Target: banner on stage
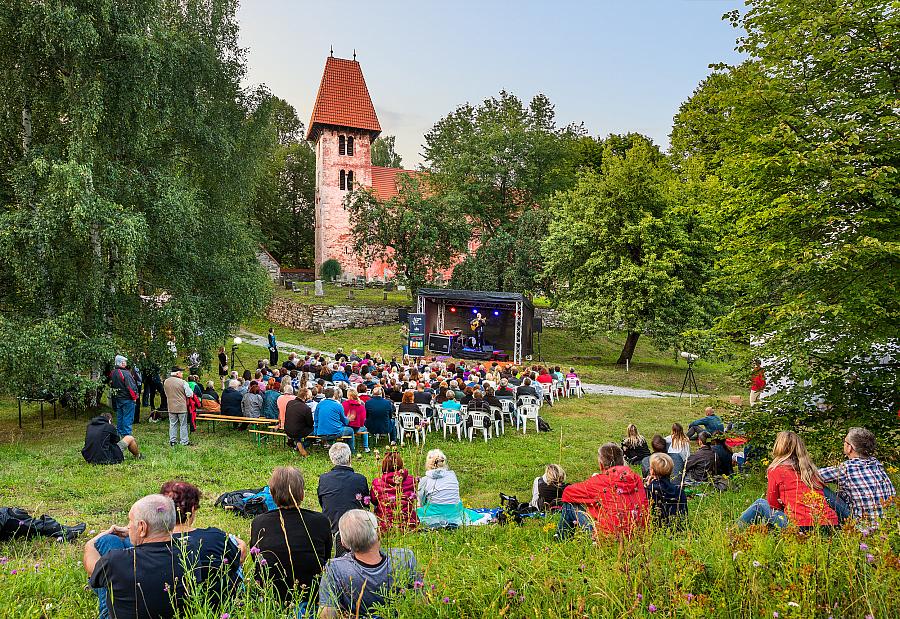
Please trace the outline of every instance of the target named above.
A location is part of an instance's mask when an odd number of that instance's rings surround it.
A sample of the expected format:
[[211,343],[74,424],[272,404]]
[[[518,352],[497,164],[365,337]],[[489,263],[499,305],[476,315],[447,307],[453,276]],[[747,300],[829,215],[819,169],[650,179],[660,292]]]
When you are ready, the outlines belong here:
[[425,355],[425,313],[408,313],[408,354],[413,357],[420,357]]

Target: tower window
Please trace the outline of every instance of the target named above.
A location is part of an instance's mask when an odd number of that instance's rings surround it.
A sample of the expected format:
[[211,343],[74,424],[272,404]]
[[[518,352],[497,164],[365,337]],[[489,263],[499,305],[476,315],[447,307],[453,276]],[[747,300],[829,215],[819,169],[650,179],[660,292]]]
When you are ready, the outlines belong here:
[[340,135],[338,141],[338,149],[339,155],[345,155],[346,151],[346,145],[345,147],[346,141],[344,135]]
[[353,171],[348,171],[347,174],[347,190],[352,190],[353,188]]
[[354,138],[351,136],[347,137],[346,153],[349,157],[354,155]]
[[347,183],[346,182],[347,179],[345,170],[340,170],[340,175],[339,173],[340,180],[339,184],[340,188],[340,190],[346,190]]

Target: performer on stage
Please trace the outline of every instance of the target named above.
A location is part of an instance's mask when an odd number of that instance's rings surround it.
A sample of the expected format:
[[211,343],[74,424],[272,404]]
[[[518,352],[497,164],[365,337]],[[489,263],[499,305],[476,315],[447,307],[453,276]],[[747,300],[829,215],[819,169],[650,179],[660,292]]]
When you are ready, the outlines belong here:
[[476,314],[476,318],[471,321],[471,329],[475,332],[476,346],[476,350],[483,350],[484,342],[484,325],[486,321],[480,312]]

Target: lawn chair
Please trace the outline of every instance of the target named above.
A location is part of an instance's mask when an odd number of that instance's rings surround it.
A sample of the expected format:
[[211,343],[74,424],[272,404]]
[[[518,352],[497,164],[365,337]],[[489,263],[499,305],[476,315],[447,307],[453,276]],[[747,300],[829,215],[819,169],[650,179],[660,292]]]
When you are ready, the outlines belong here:
[[510,424],[518,428],[518,420],[515,411],[515,403],[512,399],[506,398],[500,398],[501,406],[501,418],[504,419],[508,418]]
[[503,413],[502,408],[494,407],[490,407],[490,410],[492,418],[492,422],[494,426],[494,432],[495,436],[499,436],[501,433],[505,434],[505,430],[504,417]]
[[399,414],[399,426],[398,430],[401,447],[404,443],[405,434],[412,433],[415,437],[416,445],[420,445],[420,433],[421,435],[421,442],[424,446],[425,440],[425,423],[422,417],[415,413],[403,412]]
[[452,430],[456,429],[458,438],[461,442],[465,423],[464,418],[460,411],[450,410],[444,410],[442,413],[442,420],[444,439],[446,439],[448,429]]
[[566,379],[566,389],[567,397],[573,395],[580,398],[583,394],[580,383],[579,379],[574,377],[570,377]]
[[539,408],[536,404],[524,404],[518,407],[518,419],[524,434],[526,433],[528,420],[533,420],[535,424],[535,431],[539,432],[538,426]]
[[480,431],[483,433],[484,441],[487,442],[491,431],[490,415],[491,414],[479,411],[473,411],[469,416],[472,423],[468,430],[468,432],[470,443],[472,442],[475,431]]
[[424,404],[418,404],[417,407],[419,408],[422,418],[426,420],[426,427],[430,430],[436,431],[438,428],[440,418],[432,412],[431,406]]

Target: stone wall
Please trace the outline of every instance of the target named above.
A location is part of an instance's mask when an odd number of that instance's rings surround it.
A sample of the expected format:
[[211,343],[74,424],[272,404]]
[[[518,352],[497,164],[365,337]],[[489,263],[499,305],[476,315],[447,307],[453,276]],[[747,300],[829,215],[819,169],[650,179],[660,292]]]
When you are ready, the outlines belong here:
[[257,258],[260,263],[267,272],[272,280],[277,282],[281,276],[281,271],[279,263],[263,248],[259,248],[257,252]]
[[562,313],[558,310],[554,309],[536,308],[535,313],[536,317],[542,317],[543,321],[543,326],[546,328],[566,328],[566,324],[562,317]]
[[267,310],[267,318],[274,323],[299,330],[308,331],[327,331],[343,329],[397,324],[399,307],[355,306],[338,305],[334,306],[299,304],[288,299],[275,297]]

